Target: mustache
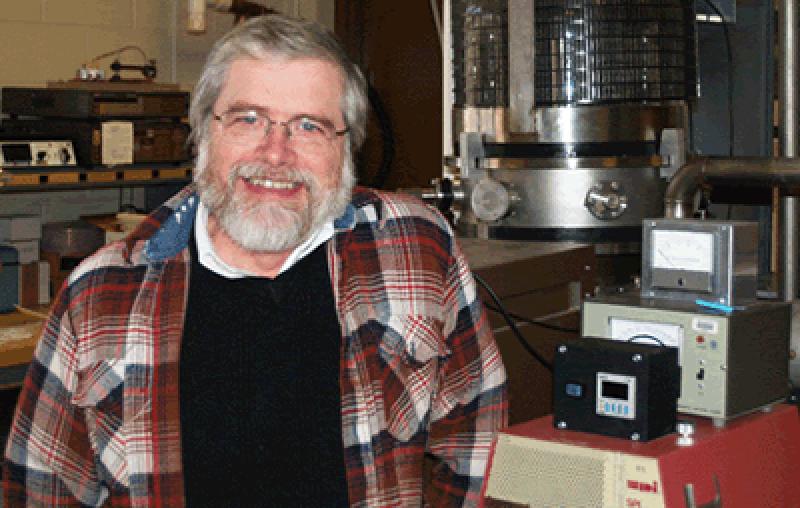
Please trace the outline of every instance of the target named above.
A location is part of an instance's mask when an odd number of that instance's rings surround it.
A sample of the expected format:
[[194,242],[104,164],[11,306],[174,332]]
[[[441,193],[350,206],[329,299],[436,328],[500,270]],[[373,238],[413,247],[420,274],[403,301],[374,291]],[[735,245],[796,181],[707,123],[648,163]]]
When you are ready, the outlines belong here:
[[274,168],[268,164],[260,163],[244,163],[233,166],[228,176],[228,186],[233,187],[234,183],[237,178],[252,178],[265,179],[286,182],[299,183],[311,188],[316,187],[317,183],[316,179],[309,172],[294,168]]

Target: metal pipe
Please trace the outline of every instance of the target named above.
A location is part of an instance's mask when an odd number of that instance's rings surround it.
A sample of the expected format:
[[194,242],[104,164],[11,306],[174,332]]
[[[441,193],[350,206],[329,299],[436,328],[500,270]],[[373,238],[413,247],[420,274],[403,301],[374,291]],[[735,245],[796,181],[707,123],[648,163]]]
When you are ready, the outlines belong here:
[[691,216],[695,191],[705,183],[712,184],[722,182],[734,182],[755,186],[775,186],[786,187],[800,184],[800,159],[789,158],[746,157],[730,158],[696,157],[685,164],[674,174],[667,188],[665,196],[665,218],[686,218]]
[[[695,190],[702,184],[713,180],[736,181],[752,185],[770,185],[783,187],[800,184],[800,162],[797,158],[798,130],[798,101],[796,85],[798,77],[797,47],[797,2],[793,0],[778,1],[779,59],[779,97],[780,117],[779,128],[782,158],[737,158],[727,159],[699,158],[691,160],[674,175],[667,189],[665,200],[665,217],[684,218],[691,214]],[[780,294],[785,301],[792,301],[797,294],[798,251],[800,244],[798,229],[798,211],[800,207],[797,197],[788,196],[781,198],[779,216],[780,243],[778,247],[780,256]]]
[[453,156],[455,144],[453,138],[453,116],[454,94],[453,65],[451,0],[443,0],[442,9],[443,30],[441,43],[442,63],[442,144],[444,157]]
[[[778,13],[779,37],[779,93],[780,115],[779,130],[781,145],[781,154],[785,157],[797,157],[797,134],[798,106],[796,85],[797,75],[797,9],[795,0],[784,0],[779,2]],[[797,294],[798,231],[798,198],[793,196],[781,197],[780,230],[780,257],[783,270],[781,283],[783,300],[792,301]]]
[[795,84],[797,71],[796,31],[797,15],[796,0],[784,0],[779,2],[778,20],[779,28],[779,82],[780,122],[779,129],[782,155],[786,157],[797,157],[797,114],[798,110],[797,95]]

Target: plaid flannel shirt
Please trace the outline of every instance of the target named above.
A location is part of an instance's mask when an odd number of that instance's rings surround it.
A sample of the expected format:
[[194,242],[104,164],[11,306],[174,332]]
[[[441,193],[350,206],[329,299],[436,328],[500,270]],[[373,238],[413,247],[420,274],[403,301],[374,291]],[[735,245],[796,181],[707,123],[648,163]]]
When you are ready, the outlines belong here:
[[[494,432],[506,423],[507,405],[504,369],[467,265],[445,220],[417,200],[358,188],[345,215],[336,221],[334,238],[327,244],[331,279],[342,332],[341,385],[341,413],[347,483],[352,507],[476,506]],[[184,506],[179,408],[178,363],[187,295],[189,267],[188,239],[198,201],[191,184],[150,216],[125,242],[112,243],[81,263],[55,301],[25,381],[7,445],[3,487],[6,506]],[[436,458],[430,481],[422,479],[426,453]]]

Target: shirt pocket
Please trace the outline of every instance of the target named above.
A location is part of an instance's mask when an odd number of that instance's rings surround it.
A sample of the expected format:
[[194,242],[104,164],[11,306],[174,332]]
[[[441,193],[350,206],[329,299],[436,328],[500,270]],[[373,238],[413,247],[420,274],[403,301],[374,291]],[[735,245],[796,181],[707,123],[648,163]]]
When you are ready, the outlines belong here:
[[394,315],[389,317],[386,329],[379,347],[379,353],[385,369],[383,380],[383,397],[385,418],[388,432],[399,441],[410,441],[418,432],[426,430],[430,412],[432,399],[437,386],[439,366],[443,357],[449,354],[443,340],[441,322],[431,317],[422,315]]
[[[98,460],[103,465],[97,471],[101,476],[100,480],[108,484],[114,482],[128,486],[128,468],[126,453],[127,437],[124,405],[125,405],[124,361],[119,359],[109,359],[99,361],[83,369],[72,402],[83,409],[92,447]],[[103,478],[104,473],[111,476]]]

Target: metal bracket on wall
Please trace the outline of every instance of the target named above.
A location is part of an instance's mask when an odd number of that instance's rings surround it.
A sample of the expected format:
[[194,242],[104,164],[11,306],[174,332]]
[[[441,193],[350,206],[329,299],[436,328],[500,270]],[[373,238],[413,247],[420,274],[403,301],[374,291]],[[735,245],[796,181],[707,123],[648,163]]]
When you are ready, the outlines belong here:
[[484,170],[479,169],[478,159],[483,158],[485,153],[481,133],[473,132],[461,132],[459,139],[459,151],[461,162],[460,171],[461,180],[476,179],[479,172]]

